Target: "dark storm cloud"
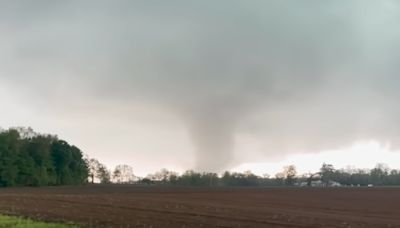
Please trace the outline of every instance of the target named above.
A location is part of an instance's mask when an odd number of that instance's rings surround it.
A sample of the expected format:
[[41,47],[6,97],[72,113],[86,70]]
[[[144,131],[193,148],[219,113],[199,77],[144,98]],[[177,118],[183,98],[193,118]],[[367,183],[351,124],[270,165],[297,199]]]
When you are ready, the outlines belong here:
[[[311,152],[345,146],[357,140],[376,139],[396,145],[400,142],[397,124],[400,109],[396,103],[400,46],[398,25],[400,21],[399,4],[393,1],[206,1],[61,1],[3,1],[0,5],[0,65],[1,81],[38,96],[30,102],[50,106],[61,101],[66,104],[101,102],[126,106],[134,106],[139,103],[153,104],[178,115],[189,131],[196,149],[197,169],[219,170],[236,162],[233,154],[237,132],[243,132],[263,142],[266,155],[271,156],[282,153]],[[236,157],[251,160],[243,155],[247,152],[243,151]]]

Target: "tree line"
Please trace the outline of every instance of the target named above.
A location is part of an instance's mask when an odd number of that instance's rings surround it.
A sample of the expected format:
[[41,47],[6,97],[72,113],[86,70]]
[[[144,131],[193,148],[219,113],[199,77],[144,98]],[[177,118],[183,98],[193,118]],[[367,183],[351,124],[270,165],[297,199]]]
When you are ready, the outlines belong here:
[[59,139],[55,136],[35,133],[31,128],[13,128],[8,130],[0,130],[0,186],[38,186],[61,185],[72,185],[81,184],[87,182],[88,171],[86,163],[79,148],[69,144],[65,141]]
[[345,169],[336,169],[330,164],[323,164],[320,170],[319,175],[323,183],[327,184],[332,181],[339,183],[346,186],[356,185],[365,186],[371,185],[378,186],[393,186],[400,185],[400,170],[396,169],[390,169],[387,164],[379,163],[372,169],[353,169],[349,168]]
[[231,172],[227,171],[220,175],[216,173],[208,172],[198,172],[191,170],[186,171],[182,174],[164,169],[148,175],[145,177],[139,177],[134,175],[132,166],[126,165],[119,165],[112,171],[107,169],[106,166],[100,163],[96,160],[92,159],[91,179],[92,183],[96,177],[100,183],[134,184],[149,185],[191,186],[288,186],[316,186],[320,187],[339,186],[400,186],[400,170],[390,169],[386,164],[378,163],[374,169],[357,169],[353,168],[341,169],[336,169],[330,164],[323,164],[318,172],[302,174],[298,174],[295,165],[285,166],[282,171],[273,176],[266,174],[262,176],[256,175],[250,171],[240,172]]
[[110,170],[95,158],[84,157],[80,149],[52,135],[38,134],[30,128],[13,128],[8,130],[0,130],[0,186],[40,186],[63,185],[76,185],[88,183],[159,185],[194,186],[367,186],[371,185],[378,186],[389,186],[400,185],[400,170],[390,169],[387,165],[379,163],[372,169],[336,169],[330,164],[323,164],[319,171],[314,173],[298,174],[295,165],[285,166],[282,171],[273,176],[266,174],[262,176],[255,175],[251,171],[239,172],[225,172],[221,175],[210,172],[198,172],[189,170],[181,174],[164,169],[144,177],[135,176],[131,166],[125,164],[116,166],[114,170]]

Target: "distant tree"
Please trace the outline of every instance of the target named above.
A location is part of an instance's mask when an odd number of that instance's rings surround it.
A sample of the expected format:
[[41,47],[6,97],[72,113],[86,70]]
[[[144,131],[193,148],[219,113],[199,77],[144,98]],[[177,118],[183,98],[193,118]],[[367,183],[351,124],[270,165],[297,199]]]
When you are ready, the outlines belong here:
[[215,173],[203,173],[202,176],[202,185],[205,186],[214,186],[218,185],[218,175]]
[[370,171],[368,170],[358,169],[357,172],[347,175],[345,172],[344,175],[347,176],[348,176],[348,178],[344,178],[345,180],[344,184],[349,185],[355,185],[368,186],[366,185],[370,184]]
[[279,185],[286,185],[290,186],[295,184],[296,178],[297,173],[296,168],[294,165],[290,165],[284,167],[282,172],[278,172],[275,176],[276,183]]
[[111,183],[111,174],[107,167],[103,164],[100,163],[98,167],[97,166],[96,176],[100,181],[100,183],[104,184]]
[[181,185],[196,186],[200,186],[201,184],[201,174],[196,172],[192,170],[187,170],[189,171],[185,171],[181,176],[180,181]]
[[332,181],[333,178],[335,173],[335,170],[333,166],[334,165],[323,163],[322,167],[320,169],[321,179],[325,186],[328,186],[330,181]]
[[[227,186],[256,186],[260,184],[261,183],[261,179],[260,178],[249,171],[245,171],[244,173],[232,172],[234,173],[226,172],[224,173],[221,179],[221,184]],[[216,182],[216,178],[214,178],[214,182]]]
[[400,185],[400,170],[391,170],[389,175],[388,178],[388,183],[386,184],[391,185]]
[[235,185],[234,184],[233,179],[231,173],[229,171],[225,171],[222,176],[221,179],[221,181],[222,185],[227,186]]
[[279,172],[275,174],[275,179],[276,185],[284,185],[285,181],[285,174],[283,172]]
[[283,171],[285,179],[285,184],[289,186],[294,185],[294,184],[296,180],[297,171],[295,166],[294,165],[284,166],[284,171]]
[[122,180],[121,170],[116,167],[114,170],[114,171],[112,175],[113,184],[114,183],[123,183]]
[[132,167],[128,165],[119,165],[115,167],[113,174],[113,181],[117,183],[132,183],[134,180],[135,176],[134,176]]
[[90,182],[93,183],[94,183],[95,179],[98,175],[98,173],[97,173],[101,164],[100,163],[97,159],[86,157],[85,160],[86,164],[88,168],[88,177],[90,178]]
[[170,171],[168,171],[168,170],[164,168],[160,170],[149,176],[153,181],[157,182],[161,182],[165,184],[166,183],[169,181]]
[[378,163],[375,168],[370,171],[371,181],[373,184],[378,185],[384,185],[389,174],[390,169],[387,164],[379,163]]

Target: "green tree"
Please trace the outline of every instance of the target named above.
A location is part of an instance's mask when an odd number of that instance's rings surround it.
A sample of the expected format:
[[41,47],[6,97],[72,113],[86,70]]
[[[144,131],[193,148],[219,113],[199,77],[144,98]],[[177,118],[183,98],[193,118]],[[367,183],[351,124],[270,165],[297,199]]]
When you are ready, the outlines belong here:
[[334,165],[323,163],[322,168],[321,166],[320,171],[321,179],[325,186],[328,186],[330,181],[332,181],[335,173],[335,170],[333,166]]
[[58,140],[56,136],[36,134],[31,128],[14,128],[12,129],[0,131],[0,186],[33,186],[54,185],[77,184],[86,183],[88,172],[86,164],[82,158],[82,153],[77,147],[69,145],[66,141]]

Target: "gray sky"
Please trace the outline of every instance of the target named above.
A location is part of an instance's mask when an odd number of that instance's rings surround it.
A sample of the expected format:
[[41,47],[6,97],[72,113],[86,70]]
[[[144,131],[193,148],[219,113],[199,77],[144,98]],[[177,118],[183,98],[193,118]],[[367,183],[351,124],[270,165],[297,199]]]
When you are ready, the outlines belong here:
[[390,149],[397,150],[400,142],[399,70],[400,60],[400,4],[396,1],[316,1],[232,1],[49,1],[10,1],[0,1],[0,126],[30,126],[40,132],[54,133],[74,144],[90,155],[111,166],[127,162],[140,172],[165,167],[173,169],[190,169],[218,171],[253,162],[278,162],[288,156],[298,153],[317,153],[351,146],[355,142],[373,140],[391,145]]

